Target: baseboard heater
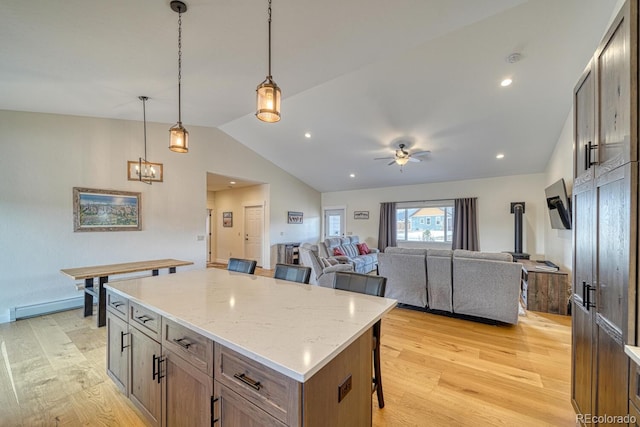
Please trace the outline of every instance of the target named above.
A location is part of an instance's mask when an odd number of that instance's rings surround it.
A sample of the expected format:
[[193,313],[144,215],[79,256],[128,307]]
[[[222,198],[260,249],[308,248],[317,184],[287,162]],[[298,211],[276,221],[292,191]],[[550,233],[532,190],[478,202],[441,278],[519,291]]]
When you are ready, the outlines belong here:
[[19,307],[10,308],[10,321],[15,321],[21,319],[39,316],[83,307],[84,305],[84,296],[76,297],[62,300],[54,301]]

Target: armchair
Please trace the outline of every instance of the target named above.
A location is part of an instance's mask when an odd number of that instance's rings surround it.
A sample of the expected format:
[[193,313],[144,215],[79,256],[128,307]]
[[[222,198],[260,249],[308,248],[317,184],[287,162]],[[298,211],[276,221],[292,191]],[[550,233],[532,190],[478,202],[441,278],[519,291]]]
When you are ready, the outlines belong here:
[[317,245],[312,245],[308,243],[303,243],[299,248],[299,254],[301,263],[306,266],[311,267],[311,274],[309,283],[315,285],[332,288],[334,280],[335,272],[342,271],[353,272],[353,266],[350,264],[339,264],[328,266],[325,265],[318,255],[318,249]]

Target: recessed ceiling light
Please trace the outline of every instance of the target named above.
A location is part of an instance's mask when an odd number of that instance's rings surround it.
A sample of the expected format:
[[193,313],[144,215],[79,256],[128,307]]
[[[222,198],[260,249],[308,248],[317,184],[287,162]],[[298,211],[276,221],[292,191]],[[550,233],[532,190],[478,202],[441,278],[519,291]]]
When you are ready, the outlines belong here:
[[237,183],[234,181],[230,181],[230,185],[231,184],[233,185]]
[[349,176],[351,177],[349,178],[355,178],[355,174],[353,173],[352,172]]
[[308,132],[307,132],[303,135],[307,138],[311,138],[311,134]]
[[500,153],[501,154],[497,154],[496,157],[498,159],[503,159],[505,157],[504,154]]
[[501,81],[503,82],[500,83],[502,87],[506,87],[512,84],[512,79],[508,78],[505,79]]

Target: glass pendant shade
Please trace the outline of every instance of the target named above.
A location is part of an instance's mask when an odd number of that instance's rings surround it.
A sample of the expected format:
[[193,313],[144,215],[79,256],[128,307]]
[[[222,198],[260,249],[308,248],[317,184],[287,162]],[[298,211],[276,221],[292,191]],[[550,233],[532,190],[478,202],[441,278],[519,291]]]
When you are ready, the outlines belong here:
[[257,95],[257,106],[256,117],[262,121],[271,123],[280,121],[280,111],[281,93],[280,89],[274,81],[273,81],[269,75],[266,80],[261,83],[256,89]]
[[183,127],[181,122],[179,122],[170,129],[170,141],[169,150],[180,153],[188,153],[188,131]]
[[395,161],[398,165],[403,166],[408,163],[409,159],[409,157],[397,157],[395,160]]

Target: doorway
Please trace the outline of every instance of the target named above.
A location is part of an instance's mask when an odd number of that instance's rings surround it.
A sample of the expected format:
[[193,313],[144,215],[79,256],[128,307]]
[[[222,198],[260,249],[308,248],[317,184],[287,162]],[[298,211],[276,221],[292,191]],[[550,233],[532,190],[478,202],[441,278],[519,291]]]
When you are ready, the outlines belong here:
[[244,257],[252,260],[256,260],[258,266],[263,266],[263,260],[262,256],[263,248],[264,206],[244,206]]
[[324,239],[332,237],[343,237],[345,234],[345,210],[347,209],[340,207],[342,208],[328,208],[324,210]]

